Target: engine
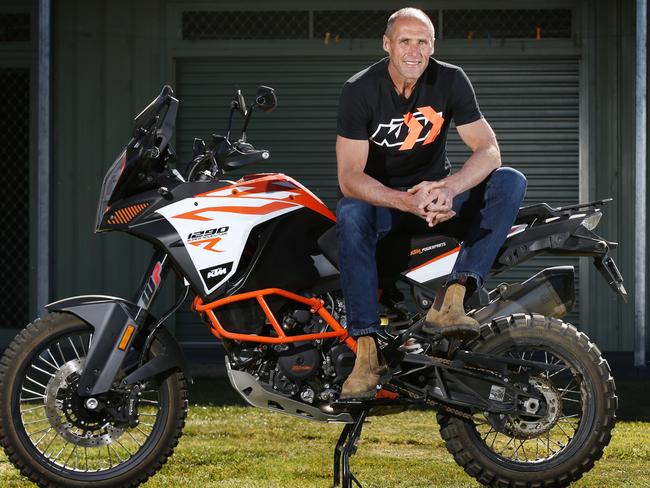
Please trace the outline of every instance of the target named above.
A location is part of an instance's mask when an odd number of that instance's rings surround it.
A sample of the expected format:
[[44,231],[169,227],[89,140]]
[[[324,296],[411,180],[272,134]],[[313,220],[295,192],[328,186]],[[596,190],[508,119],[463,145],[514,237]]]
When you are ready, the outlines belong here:
[[[341,386],[353,368],[355,357],[348,347],[337,339],[324,340],[273,345],[229,342],[225,343],[232,368],[252,374],[265,387],[292,399],[314,406],[328,403],[339,395]],[[287,335],[298,335],[325,332],[329,325],[318,315],[303,307],[293,306],[283,312],[281,325]],[[338,322],[345,326],[345,309],[342,297],[327,296],[323,297],[327,309]]]

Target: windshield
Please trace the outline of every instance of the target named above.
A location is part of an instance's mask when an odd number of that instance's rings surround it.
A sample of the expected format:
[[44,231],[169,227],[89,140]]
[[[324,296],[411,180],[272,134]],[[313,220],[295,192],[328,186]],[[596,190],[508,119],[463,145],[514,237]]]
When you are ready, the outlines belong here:
[[165,86],[158,97],[151,102],[134,120],[133,136],[125,148],[109,168],[104,178],[98,203],[96,223],[96,232],[110,229],[104,223],[108,211],[117,201],[157,187],[161,186],[161,178],[167,179],[170,175],[165,163],[173,154],[169,142],[173,134],[178,106],[178,100],[172,96],[173,92],[170,87]]
[[100,226],[104,215],[109,209],[109,200],[114,191],[118,181],[124,169],[126,161],[126,147],[113,163],[106,174],[104,178],[100,194],[100,198],[97,210],[96,225],[96,230],[98,230]]

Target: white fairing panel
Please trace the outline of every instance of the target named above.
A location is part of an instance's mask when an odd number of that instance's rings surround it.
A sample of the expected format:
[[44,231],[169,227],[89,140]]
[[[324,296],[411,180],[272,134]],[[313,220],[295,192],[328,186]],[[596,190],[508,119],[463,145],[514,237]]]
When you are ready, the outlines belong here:
[[[301,208],[299,204],[277,200],[290,196],[291,192],[282,195],[278,192],[273,192],[272,196],[257,193],[253,196],[235,198],[219,195],[219,190],[199,197],[188,198],[160,209],[158,213],[167,219],[182,238],[186,249],[196,269],[202,278],[206,294],[213,292],[226,280],[235,273],[247,240],[251,231],[256,225]],[[230,189],[227,194],[233,194]]]

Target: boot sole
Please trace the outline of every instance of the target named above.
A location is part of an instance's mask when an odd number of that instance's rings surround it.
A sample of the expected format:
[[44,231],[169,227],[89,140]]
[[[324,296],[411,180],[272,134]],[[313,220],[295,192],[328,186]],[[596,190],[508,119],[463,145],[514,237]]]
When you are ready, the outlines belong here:
[[357,394],[349,394],[345,395],[341,394],[339,397],[340,400],[363,400],[374,399],[378,390],[374,388],[366,392],[362,392]]

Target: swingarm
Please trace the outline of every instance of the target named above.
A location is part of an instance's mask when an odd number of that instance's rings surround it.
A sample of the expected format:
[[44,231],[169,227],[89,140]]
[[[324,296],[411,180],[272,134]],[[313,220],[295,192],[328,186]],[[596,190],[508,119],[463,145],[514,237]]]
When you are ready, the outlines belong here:
[[438,402],[446,405],[501,414],[523,414],[533,417],[544,416],[544,395],[530,384],[530,379],[560,371],[562,367],[541,362],[482,354],[470,351],[458,350],[452,359],[426,356],[421,354],[404,354],[398,368],[393,374],[390,384],[419,396],[425,403]]

